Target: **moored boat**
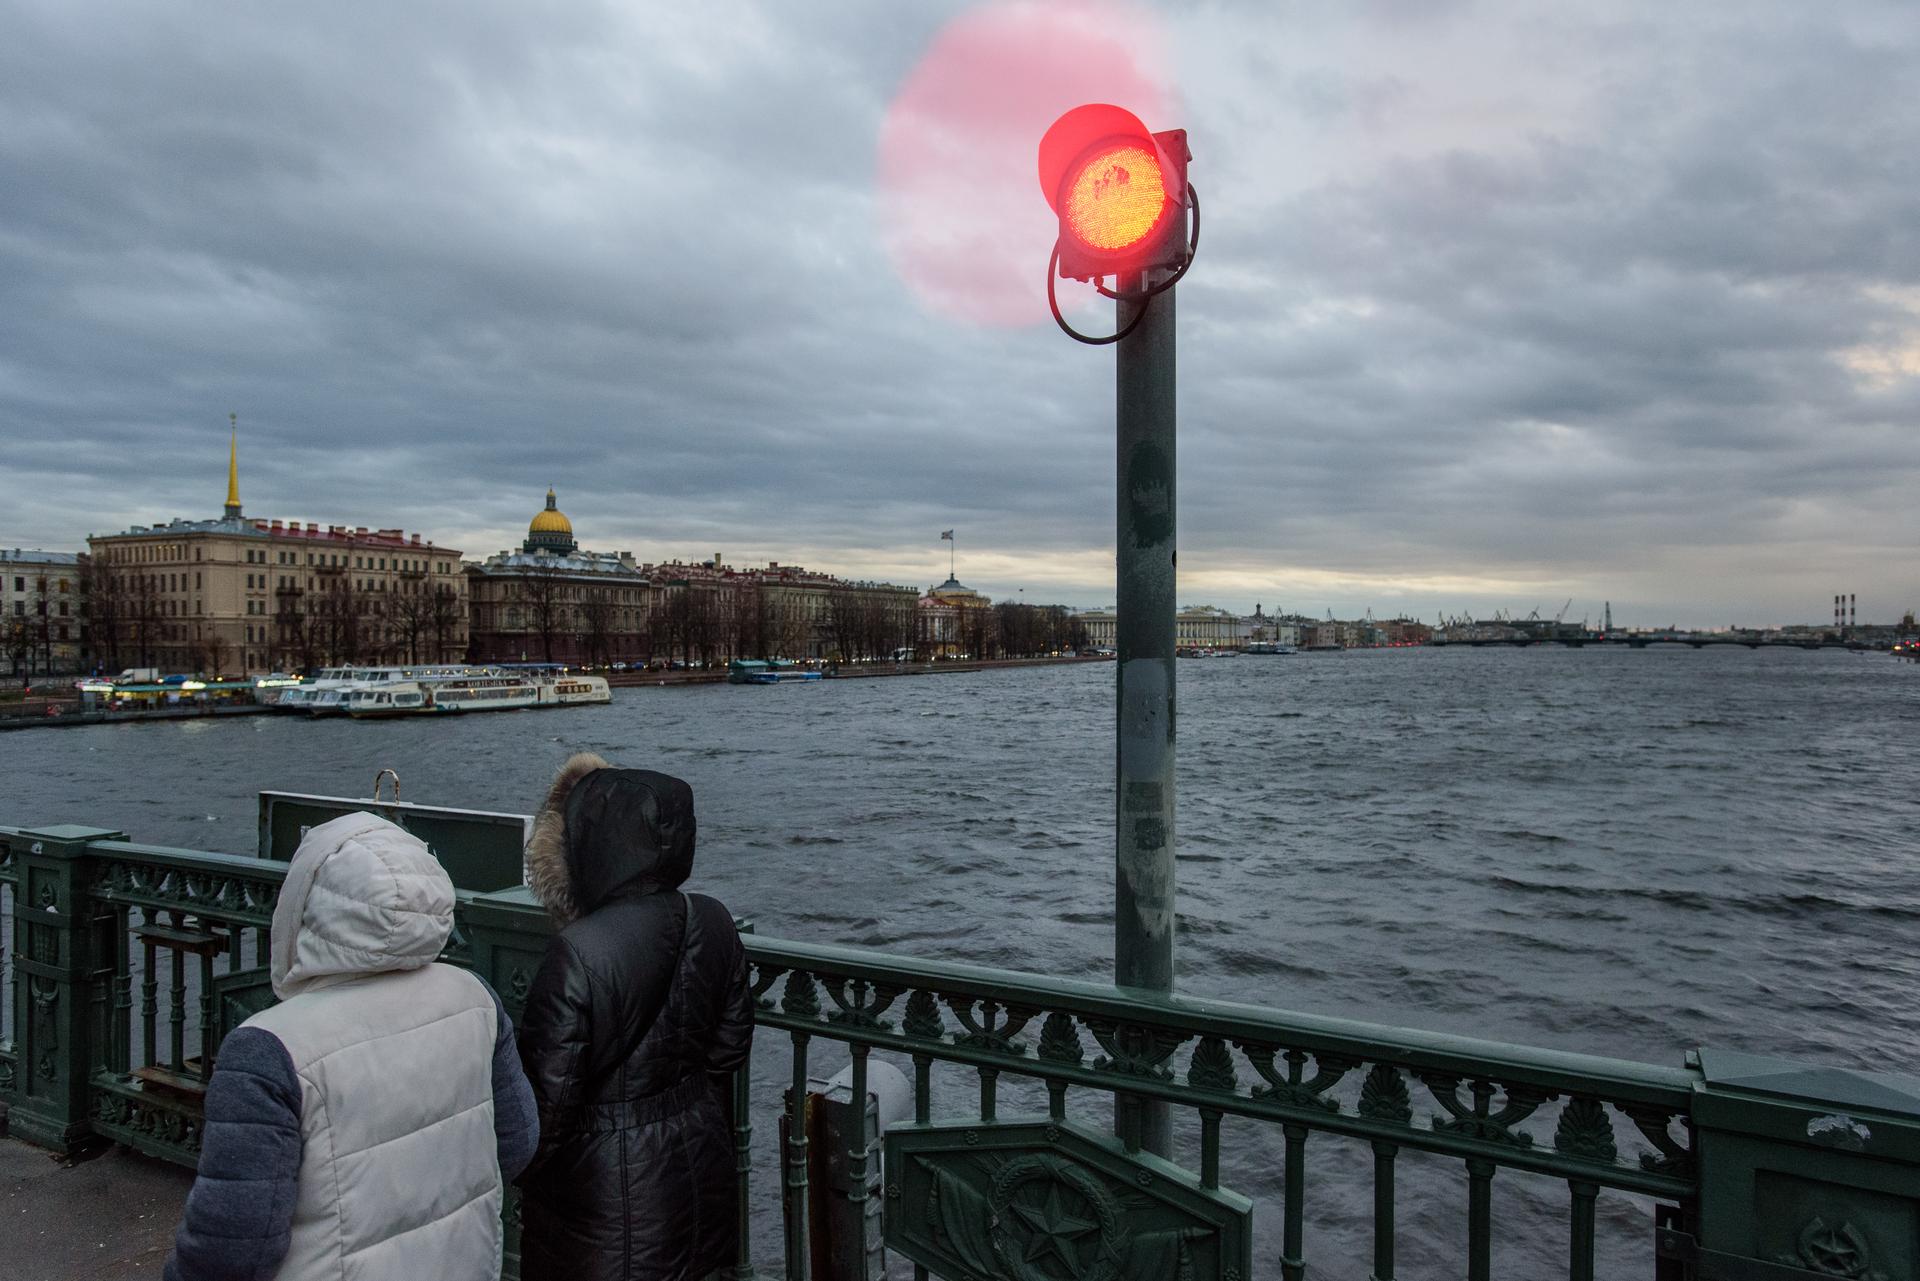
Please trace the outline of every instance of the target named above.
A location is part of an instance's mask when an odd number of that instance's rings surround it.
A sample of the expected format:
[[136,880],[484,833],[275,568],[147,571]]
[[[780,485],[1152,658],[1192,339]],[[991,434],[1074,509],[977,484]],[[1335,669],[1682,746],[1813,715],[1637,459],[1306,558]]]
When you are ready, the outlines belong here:
[[344,694],[342,709],[347,715],[356,718],[381,718],[424,713],[433,710],[427,691],[418,682],[394,682],[348,689]]
[[341,710],[351,717],[365,719],[609,703],[612,695],[606,678],[552,671],[516,672],[483,668],[476,674],[430,680],[371,682],[346,689],[340,697]]
[[610,683],[604,677],[580,674],[557,674],[539,681],[539,706],[554,706],[611,703]]
[[817,670],[802,668],[792,663],[775,660],[736,660],[729,663],[728,683],[747,685],[767,685],[795,681],[816,681],[822,679],[822,673]]
[[532,677],[503,673],[465,678],[435,683],[428,687],[430,705],[437,713],[500,710],[537,706],[540,701],[540,685]]
[[[390,689],[400,683],[413,682],[427,689],[448,682],[496,677],[504,673],[497,666],[466,664],[423,664],[419,665],[366,666],[326,669],[311,683],[286,692],[278,706],[283,710],[301,711],[313,716],[347,714],[352,695],[358,691]],[[363,698],[359,705],[369,705]]]

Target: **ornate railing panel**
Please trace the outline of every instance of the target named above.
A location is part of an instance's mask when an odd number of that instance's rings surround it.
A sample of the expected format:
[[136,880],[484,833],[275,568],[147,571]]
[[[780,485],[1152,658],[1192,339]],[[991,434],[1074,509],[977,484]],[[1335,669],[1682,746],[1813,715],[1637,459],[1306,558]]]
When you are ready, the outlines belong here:
[[[1424,1171],[1457,1170],[1467,1276],[1490,1278],[1502,1172],[1563,1182],[1568,1276],[1592,1278],[1605,1199],[1646,1196],[1667,1204],[1657,1246],[1670,1267],[1711,1275],[1843,1276],[1920,1281],[1920,1083],[1707,1053],[1673,1069],[1302,1014],[749,935],[756,1022],[791,1043],[786,1138],[771,1187],[752,1198],[753,1095],[744,1072],[733,1094],[743,1242],[752,1240],[749,1206],[781,1206],[786,1275],[807,1277],[825,1188],[815,1185],[805,1097],[818,1042],[847,1047],[854,1098],[863,1098],[875,1053],[910,1069],[913,1121],[892,1136],[882,1194],[889,1240],[920,1262],[993,1276],[1146,1275],[1149,1255],[1184,1273],[1244,1280],[1246,1269],[1295,1281],[1307,1274],[1310,1182],[1341,1151],[1371,1155],[1371,1275],[1396,1276],[1402,1156],[1420,1154]],[[201,1094],[223,1033],[267,1001],[268,926],[285,865],[250,858],[140,845],[88,828],[0,829],[0,991],[0,1092],[18,1135],[61,1148],[99,1134],[188,1165],[197,1161]],[[460,896],[447,958],[486,977],[516,1017],[551,930],[525,891]],[[1276,1137],[1279,1223],[1260,1217],[1257,1249],[1222,1177],[1222,1126],[1230,1121]],[[1172,1104],[1186,1170],[1138,1153],[1136,1112],[1145,1099]],[[841,1154],[833,1190],[863,1222],[870,1152],[858,1145]]]
[[84,879],[90,902],[108,917],[113,949],[108,991],[93,994],[99,1013],[90,1116],[95,1131],[154,1155],[198,1162],[201,1101],[224,1032],[272,1000],[266,972],[271,915],[286,866],[253,858],[104,841],[93,844]]
[[[1285,1173],[1280,1274],[1290,1280],[1305,1275],[1306,1148],[1314,1133],[1368,1140],[1375,1156],[1374,1277],[1387,1281],[1395,1275],[1395,1160],[1403,1150],[1436,1153],[1462,1161],[1468,1182],[1467,1259],[1469,1277],[1491,1276],[1493,1182],[1500,1168],[1557,1176],[1568,1181],[1572,1277],[1593,1276],[1595,1202],[1604,1188],[1687,1202],[1694,1194],[1694,1175],[1686,1132],[1694,1073],[1192,998],[1166,997],[949,963],[921,962],[858,950],[755,938],[750,944],[760,1023],[791,1034],[799,1081],[812,1039],[844,1041],[861,1053],[892,1050],[913,1063],[916,1113],[930,1118],[933,1063],[961,1064],[978,1075],[978,1118],[994,1122],[1003,1075],[1043,1082],[1051,1117],[1065,1120],[1072,1091],[1117,1096],[1126,1138],[1130,1105],[1139,1099],[1162,1099],[1183,1109],[1198,1127],[1201,1186],[1219,1186],[1221,1120],[1232,1115],[1273,1123],[1285,1137]],[[790,1153],[787,1184],[804,1188],[804,1152]]]
[[10,844],[4,839],[9,829],[0,829],[0,1108],[10,1103],[14,1094],[17,1071],[14,1043],[17,996],[11,957],[14,944],[14,914],[17,872]]

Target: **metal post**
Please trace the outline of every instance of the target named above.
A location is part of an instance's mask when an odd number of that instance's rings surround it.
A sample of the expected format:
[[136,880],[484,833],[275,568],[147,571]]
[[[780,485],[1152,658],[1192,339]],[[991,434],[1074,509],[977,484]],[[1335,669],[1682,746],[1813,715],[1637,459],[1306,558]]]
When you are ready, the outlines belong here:
[[[1147,302],[1119,300],[1116,321],[1123,329],[1146,307],[1134,331],[1117,344],[1117,676],[1115,984],[1167,993],[1173,989],[1175,763],[1175,291],[1170,289]],[[1115,1114],[1124,1127],[1129,1111],[1138,1119],[1137,1142],[1148,1151],[1165,1157],[1171,1151],[1171,1117],[1167,1103],[1139,1101],[1137,1108],[1120,1107]],[[1122,292],[1137,292],[1148,282],[1135,277]]]
[[68,1155],[77,1151],[91,1134],[90,1093],[93,1070],[99,1058],[92,986],[98,967],[96,959],[112,941],[104,934],[115,918],[89,901],[89,845],[93,841],[126,839],[120,832],[65,825],[23,831],[11,838],[18,878],[13,893],[14,1044],[15,1068],[8,1120],[12,1135]]

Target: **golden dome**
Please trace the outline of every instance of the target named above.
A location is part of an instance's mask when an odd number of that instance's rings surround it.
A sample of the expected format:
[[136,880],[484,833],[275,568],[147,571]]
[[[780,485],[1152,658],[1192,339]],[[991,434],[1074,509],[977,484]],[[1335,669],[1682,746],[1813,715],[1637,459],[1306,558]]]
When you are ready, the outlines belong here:
[[555,492],[550,488],[547,495],[545,509],[537,513],[530,523],[529,533],[559,533],[571,535],[573,531],[570,520],[557,509]]

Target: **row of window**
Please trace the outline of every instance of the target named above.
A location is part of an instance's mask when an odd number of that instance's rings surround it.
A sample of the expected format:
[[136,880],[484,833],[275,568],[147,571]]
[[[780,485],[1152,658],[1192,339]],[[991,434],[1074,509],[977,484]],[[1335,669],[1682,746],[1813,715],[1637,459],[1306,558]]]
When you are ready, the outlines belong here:
[[[17,593],[24,593],[28,590],[26,577],[16,575],[13,580],[13,590]],[[47,594],[49,590],[49,580],[43,576],[35,576],[35,589],[41,594]],[[69,591],[69,582],[66,578],[57,579],[57,593],[66,595]]]
[[[349,557],[343,554],[309,551],[305,561],[307,565],[347,567],[350,558],[352,568],[384,571],[391,570],[401,572],[432,572],[444,575],[453,572],[451,562],[432,562],[417,558],[362,556]],[[154,545],[110,546],[105,550],[105,559],[111,562],[161,563],[187,560],[186,546],[181,544],[152,544]],[[278,551],[270,563],[266,549],[244,549],[244,563],[298,565],[298,552]],[[202,548],[195,545],[192,560],[202,560]]]
[[[48,602],[42,600],[35,603],[36,607],[35,612],[37,617],[48,617]],[[14,615],[18,617],[25,616],[27,602],[20,600],[14,600]],[[61,601],[58,605],[57,613],[59,617],[69,617],[69,602]]]
[[[138,544],[130,546],[108,546],[104,558],[111,563],[160,563],[172,561],[184,561],[186,557],[186,546],[181,544]],[[201,560],[201,549],[195,546],[193,560]]]
[[[69,626],[66,624],[57,624],[55,627],[55,634],[54,638],[64,642],[69,639]],[[15,615],[19,616],[21,612],[16,605]],[[44,617],[44,612],[39,616]]]

